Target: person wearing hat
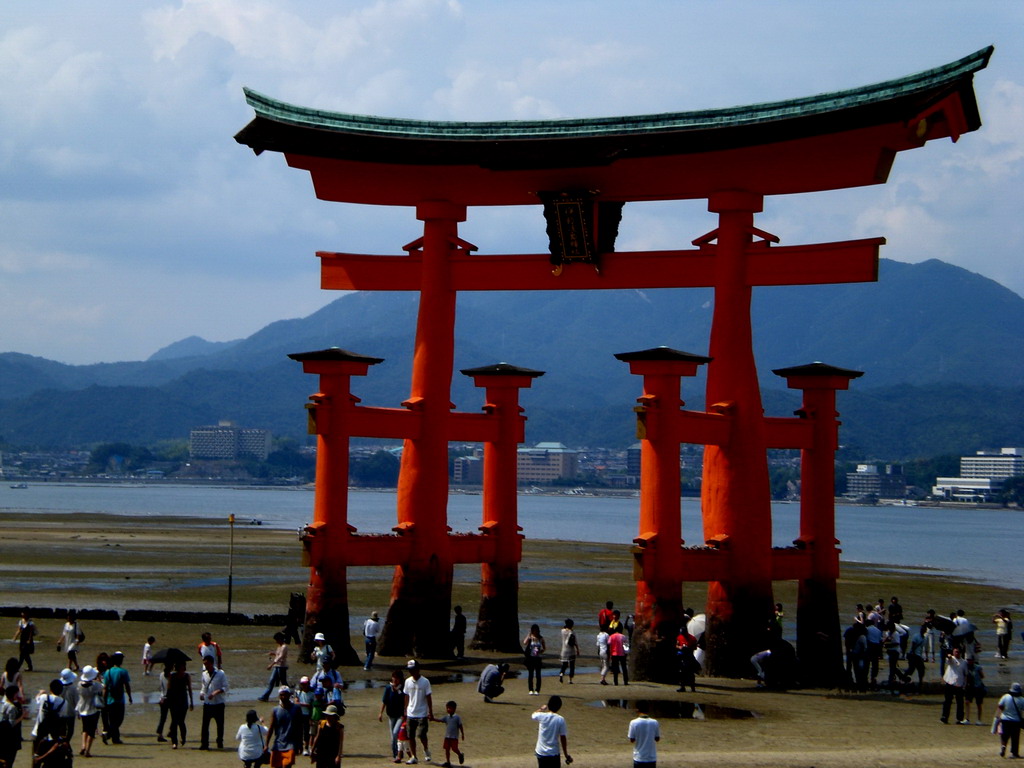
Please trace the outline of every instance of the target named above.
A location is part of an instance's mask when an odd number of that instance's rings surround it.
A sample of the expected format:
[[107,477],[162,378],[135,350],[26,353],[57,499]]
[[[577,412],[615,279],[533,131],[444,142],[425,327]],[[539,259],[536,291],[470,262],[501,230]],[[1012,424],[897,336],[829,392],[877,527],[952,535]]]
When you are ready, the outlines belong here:
[[408,660],[407,667],[411,676],[404,682],[405,720],[411,757],[406,764],[418,764],[415,739],[418,734],[423,747],[425,760],[430,763],[431,759],[428,743],[428,722],[434,719],[432,704],[432,690],[429,680],[422,676],[419,664],[416,660]]
[[107,714],[107,737],[104,737],[104,743],[110,742],[114,744],[122,744],[120,729],[125,717],[125,696],[130,703],[133,701],[129,674],[123,667],[124,655],[120,650],[110,656],[110,668],[103,674],[103,682],[106,695],[105,700],[105,710]]
[[62,731],[69,743],[74,735],[76,715],[76,709],[78,701],[78,677],[70,668],[64,668],[61,672],[59,677],[64,687],[62,693],[65,703],[60,712]]
[[339,721],[341,712],[335,705],[331,704],[324,710],[323,715],[311,742],[311,760],[315,768],[335,768],[340,765],[343,755],[344,727]]
[[[296,748],[301,744],[300,723],[301,712],[299,706],[292,701],[292,690],[287,686],[281,686],[279,690],[279,703],[272,712],[268,727],[268,743],[272,743],[270,764],[272,768],[288,768],[295,764]],[[332,705],[327,708],[338,712],[337,708]]]
[[1007,693],[1002,696],[997,705],[1000,722],[1001,757],[1005,756],[1006,748],[1009,742],[1011,758],[1019,758],[1019,743],[1022,724],[1024,720],[1024,696],[1022,692],[1022,685],[1018,682],[1014,682],[1010,687]]
[[373,611],[368,619],[364,622],[363,631],[366,653],[366,658],[364,666],[365,671],[371,668],[376,652],[378,638],[381,631],[381,625],[379,619],[379,615],[377,611]]
[[334,657],[334,651],[328,643],[323,632],[317,632],[314,637],[314,647],[310,654],[316,667],[316,672],[319,673],[323,671],[323,664],[324,660],[333,661]]
[[77,702],[75,708],[77,715],[81,718],[82,738],[82,746],[79,754],[86,756],[91,756],[91,749],[96,736],[97,727],[104,701],[104,694],[98,671],[90,665],[85,665],[77,685]]

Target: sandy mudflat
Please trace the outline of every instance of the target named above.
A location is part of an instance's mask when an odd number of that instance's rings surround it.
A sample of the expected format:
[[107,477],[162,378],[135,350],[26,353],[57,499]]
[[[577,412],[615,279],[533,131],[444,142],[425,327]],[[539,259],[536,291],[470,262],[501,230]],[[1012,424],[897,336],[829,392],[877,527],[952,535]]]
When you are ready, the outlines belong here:
[[[497,704],[483,705],[472,681],[447,682],[460,673],[470,678],[497,655],[473,654],[464,664],[427,663],[427,677],[435,678],[435,710],[439,715],[447,698],[456,700],[465,722],[467,766],[532,766],[536,731],[529,714],[553,692],[564,696],[571,751],[579,766],[631,765],[631,751],[625,735],[633,699],[652,698],[664,710],[659,760],[661,766],[847,766],[986,765],[998,762],[998,741],[985,727],[940,725],[938,695],[900,698],[882,694],[850,695],[811,690],[777,693],[754,690],[750,681],[701,679],[696,693],[678,694],[673,686],[639,683],[617,688],[597,685],[596,658],[584,658],[574,685],[558,685],[557,676],[544,679],[544,697],[528,697],[524,678],[512,680]],[[224,526],[196,520],[0,512],[0,603],[13,605],[222,610],[226,607],[227,533]],[[557,624],[565,616],[575,617],[584,652],[592,653],[592,623],[605,598],[627,606],[632,596],[631,563],[626,546],[527,542],[522,570],[521,623]],[[140,762],[157,766],[241,765],[230,746],[247,709],[254,707],[268,718],[270,706],[254,701],[265,681],[270,627],[208,627],[222,646],[234,694],[228,708],[225,751],[195,751],[200,721],[199,709],[189,717],[189,745],[177,751],[155,741],[156,705],[149,703],[130,706],[123,747],[97,745],[89,764]],[[862,566],[845,568],[839,594],[842,607],[897,593],[912,623],[928,608],[945,611],[961,607],[982,626],[983,660],[993,698],[985,703],[985,720],[991,721],[995,695],[1024,674],[1021,661],[997,662],[988,618],[997,607],[1011,607],[1024,629],[1019,611],[1024,595],[990,587],[954,583],[920,572],[898,574]],[[290,592],[303,590],[306,578],[294,533],[237,525],[235,534],[234,611],[282,613]],[[385,727],[377,722],[380,692],[392,664],[402,666],[405,659],[381,659],[377,669],[347,668],[346,765],[391,765]],[[158,644],[194,648],[203,627],[198,625],[82,622],[88,638],[81,654],[85,660],[101,650],[124,650],[138,701],[153,698],[158,680],[141,674],[138,658],[146,635],[157,635]],[[391,569],[351,569],[352,628],[356,631],[370,609],[386,609]],[[59,621],[41,620],[35,672],[27,675],[29,689],[41,688],[64,663],[54,648]],[[477,568],[459,567],[454,599],[472,607],[477,601]],[[2,619],[7,625],[0,654],[17,655],[13,619]],[[707,720],[683,719],[675,716],[680,704],[697,704]],[[440,725],[430,729],[434,763],[443,762]],[[779,584],[776,599],[794,605],[794,584]],[[701,606],[704,588],[696,584],[686,592],[686,603]],[[308,669],[293,661],[290,677],[294,680]],[[1019,635],[1010,655],[1024,654]],[[938,680],[935,665],[929,665],[927,681]],[[626,709],[603,702],[626,700]],[[16,764],[29,766],[24,753]]]

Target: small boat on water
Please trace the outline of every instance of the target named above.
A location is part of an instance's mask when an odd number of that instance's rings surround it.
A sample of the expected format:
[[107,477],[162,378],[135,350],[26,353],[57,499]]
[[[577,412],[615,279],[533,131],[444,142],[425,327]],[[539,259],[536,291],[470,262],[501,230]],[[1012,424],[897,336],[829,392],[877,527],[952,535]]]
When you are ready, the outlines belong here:
[[21,482],[22,483],[12,484],[9,487],[12,489],[26,489],[29,487],[27,483]]

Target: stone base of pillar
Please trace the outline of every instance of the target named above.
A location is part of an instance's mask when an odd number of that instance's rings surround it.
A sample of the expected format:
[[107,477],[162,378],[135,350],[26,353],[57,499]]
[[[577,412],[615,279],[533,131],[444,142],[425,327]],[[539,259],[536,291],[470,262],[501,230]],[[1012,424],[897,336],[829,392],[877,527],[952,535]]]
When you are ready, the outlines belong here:
[[301,659],[308,660],[313,647],[313,639],[316,634],[322,632],[333,649],[337,665],[353,666],[362,663],[356,651],[351,644],[349,630],[349,607],[347,599],[347,591],[344,587],[333,590],[311,584],[307,590],[306,601],[306,612],[302,643]]
[[[678,655],[676,649],[676,639],[681,626],[683,613],[681,597],[658,600],[651,598],[638,600],[629,659],[631,677],[638,681],[648,681],[678,685],[680,680]],[[638,591],[642,590],[642,585],[638,585]],[[676,589],[677,596],[681,590]]]
[[385,656],[415,656],[419,658],[438,659],[452,658],[453,649],[449,624],[454,566],[441,564],[433,557],[421,566],[401,565],[396,567],[393,580],[391,600],[378,646],[378,654]]
[[797,653],[800,660],[801,682],[807,686],[826,688],[841,688],[846,678],[843,657],[842,631],[839,620],[835,579],[809,579],[800,581],[798,591],[797,626]]
[[484,593],[481,598],[475,632],[469,647],[475,650],[482,650],[506,653],[515,653],[521,651],[518,615],[518,578],[516,565],[502,569],[503,573],[488,576],[485,564],[483,580]]
[[706,640],[707,668],[708,674],[719,677],[742,678],[755,678],[755,671],[750,660],[753,655],[769,647],[772,639],[771,628],[774,617],[774,606],[770,582],[762,588],[751,586],[739,586],[713,581],[708,589]]

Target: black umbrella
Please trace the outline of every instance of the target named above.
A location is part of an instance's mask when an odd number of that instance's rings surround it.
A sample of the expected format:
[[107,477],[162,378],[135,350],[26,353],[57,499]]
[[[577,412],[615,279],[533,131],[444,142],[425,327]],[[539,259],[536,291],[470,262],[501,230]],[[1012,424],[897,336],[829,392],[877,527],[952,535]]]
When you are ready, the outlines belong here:
[[179,662],[187,662],[192,659],[183,651],[174,647],[159,650],[152,656],[152,663],[157,664],[166,663],[175,664]]
[[930,622],[933,627],[946,634],[953,634],[954,630],[956,626],[954,622],[947,618],[939,616],[935,616]]

